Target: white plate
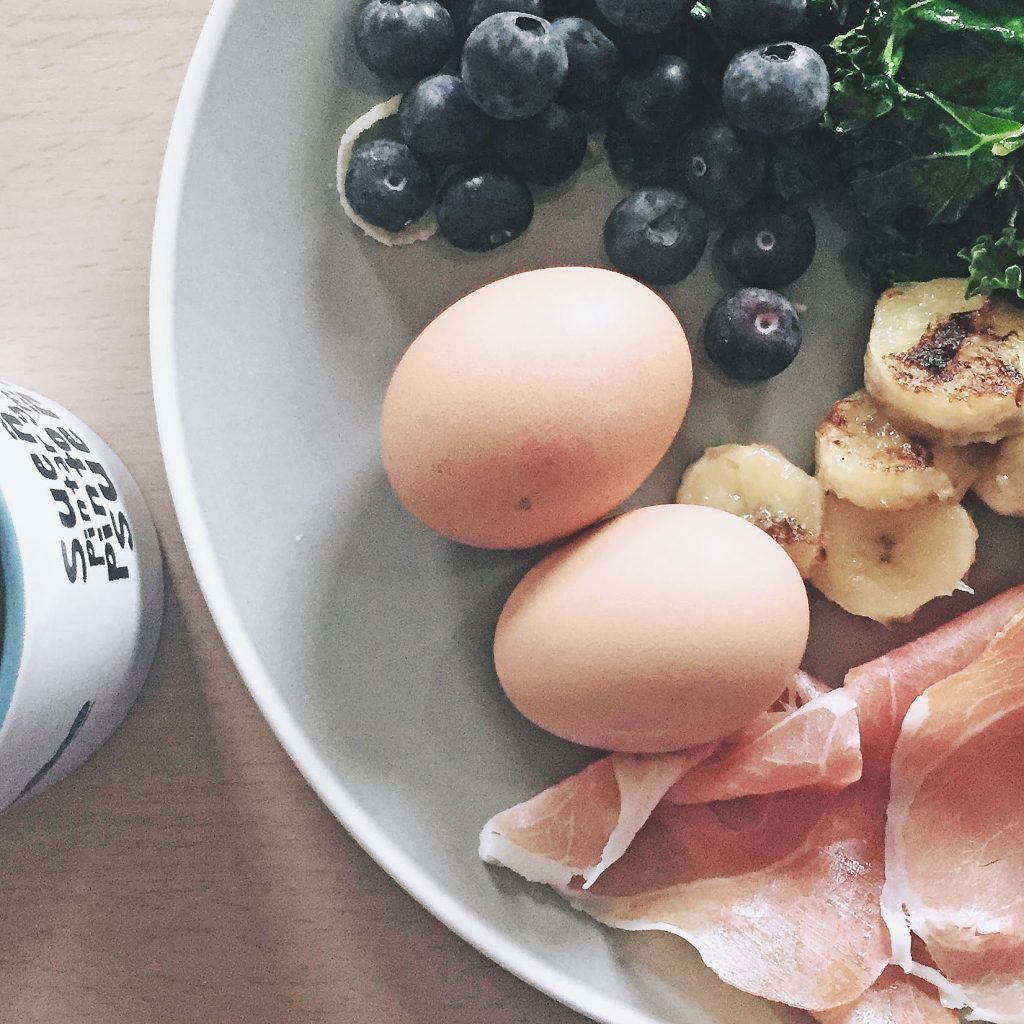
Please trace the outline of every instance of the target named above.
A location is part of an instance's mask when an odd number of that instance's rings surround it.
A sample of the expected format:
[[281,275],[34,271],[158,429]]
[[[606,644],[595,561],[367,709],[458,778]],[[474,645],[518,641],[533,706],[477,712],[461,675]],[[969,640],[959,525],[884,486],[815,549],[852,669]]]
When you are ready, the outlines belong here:
[[[501,602],[536,554],[478,552],[444,542],[407,517],[389,492],[377,455],[377,413],[387,379],[405,346],[438,311],[471,288],[512,271],[562,262],[601,263],[600,229],[606,212],[623,193],[599,163],[539,202],[534,226],[522,240],[486,256],[465,256],[438,241],[393,251],[366,239],[341,216],[333,184],[335,149],[344,125],[388,93],[354,58],[350,24],[357,4],[335,0],[216,0],[191,66],[170,140],[157,218],[152,281],[153,368],[162,443],[177,509],[193,563],[222,635],[254,697],[287,750],[321,798],[386,871],[453,930],[525,980],[598,1020],[624,1024],[799,1021],[803,1016],[727,990],[676,939],[609,932],[564,907],[558,900],[476,860],[476,836],[485,819],[581,766],[591,755],[532,729],[502,700],[490,663],[490,636]],[[721,380],[696,349],[696,395],[681,438],[633,504],[669,500],[684,464],[709,443],[772,441],[797,460],[809,460],[813,428],[831,401],[857,387],[871,298],[840,260],[843,233],[821,215],[822,254],[790,296],[804,305],[805,349],[790,371],[764,386],[738,387]],[[862,624],[816,600],[810,668],[838,682],[842,668],[908,634]],[[1018,578],[1020,532],[982,515],[982,558],[972,577],[981,597]],[[723,286],[707,258],[694,278],[667,293],[693,337]],[[965,595],[938,603],[917,627],[949,617],[971,602]]]

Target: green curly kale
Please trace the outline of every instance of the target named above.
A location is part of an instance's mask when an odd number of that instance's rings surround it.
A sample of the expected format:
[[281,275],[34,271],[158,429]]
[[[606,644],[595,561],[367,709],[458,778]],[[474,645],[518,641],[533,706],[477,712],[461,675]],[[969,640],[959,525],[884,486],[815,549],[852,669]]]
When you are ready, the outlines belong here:
[[984,292],[999,290],[1009,290],[1015,292],[1019,298],[1024,299],[1024,239],[1019,236],[1013,227],[1007,227],[1000,236],[986,235],[979,238],[971,248],[962,250],[959,255],[969,263],[969,278],[968,297]]
[[[870,0],[860,21],[843,29],[825,49],[834,85],[825,125],[833,133],[853,200],[866,222],[863,265],[875,285],[887,286],[895,280],[964,273],[963,257],[969,260],[972,288],[1006,287],[994,282],[1012,279],[1012,267],[1020,273],[1021,252],[1005,241],[997,246],[993,240],[1004,225],[1013,223],[1023,198],[1018,173],[1024,145],[1024,15],[1019,0]],[[1001,273],[981,275],[975,268],[1002,260]],[[992,256],[961,257],[979,247]]]

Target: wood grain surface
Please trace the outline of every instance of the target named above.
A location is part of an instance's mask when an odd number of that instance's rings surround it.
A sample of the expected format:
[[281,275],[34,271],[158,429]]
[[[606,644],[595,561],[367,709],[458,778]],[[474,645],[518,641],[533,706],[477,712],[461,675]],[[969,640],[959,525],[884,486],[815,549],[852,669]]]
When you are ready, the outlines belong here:
[[206,0],[0,0],[0,375],[39,391],[74,410],[121,454],[147,495],[161,533],[170,573],[167,617],[156,666],[138,706],[110,743],[77,775],[0,819],[0,1023],[5,1024],[275,1024],[329,1021],[347,1024],[521,1024],[583,1021],[498,969],[436,923],[370,861],[308,790],[262,720],[222,647],[192,574],[176,524],[158,447],[148,364],[147,285],[150,234],[160,166],[177,93],[206,9]]

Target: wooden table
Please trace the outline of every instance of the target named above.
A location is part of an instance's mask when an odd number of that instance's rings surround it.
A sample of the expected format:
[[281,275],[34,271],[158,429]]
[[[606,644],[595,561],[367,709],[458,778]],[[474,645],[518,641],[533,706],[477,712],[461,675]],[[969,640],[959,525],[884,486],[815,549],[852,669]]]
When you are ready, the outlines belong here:
[[583,1020],[505,974],[435,922],[377,868],[315,799],[270,733],[225,653],[194,580],[172,509],[157,441],[148,365],[147,284],[151,223],[163,148],[180,85],[208,0],[4,0],[0,13],[0,375],[40,391],[76,411],[122,455],[149,499],[164,543],[170,576],[167,618],[155,669],[139,704],[113,740],[77,775],[0,820],[0,1022],[7,1024],[285,1024],[336,1020],[340,1024],[521,1024]]

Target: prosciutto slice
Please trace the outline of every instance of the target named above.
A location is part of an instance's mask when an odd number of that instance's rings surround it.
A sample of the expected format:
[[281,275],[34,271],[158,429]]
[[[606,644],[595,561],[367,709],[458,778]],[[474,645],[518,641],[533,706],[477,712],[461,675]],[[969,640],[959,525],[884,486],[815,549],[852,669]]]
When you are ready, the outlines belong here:
[[827,692],[795,710],[770,712],[722,743],[712,755],[679,779],[664,795],[668,802],[680,804],[704,803],[810,787],[841,789],[857,781],[863,772],[856,702],[847,693],[837,690]]
[[[971,1019],[1001,1024],[1024,1024],[1024,614],[1018,614],[976,660],[931,687],[910,705],[893,753],[886,847],[887,878],[882,899],[883,912],[892,937],[894,961],[907,971],[932,982],[950,1007],[972,1007]],[[934,967],[914,956],[912,933],[923,939]]]
[[529,800],[495,816],[482,829],[479,851],[484,862],[504,864],[528,880],[564,888],[577,879],[590,885],[621,856],[670,786],[687,770],[714,752],[714,744],[679,753],[655,755],[613,754],[591,764],[587,768]]
[[843,688],[856,702],[860,710],[861,741],[865,776],[888,775],[893,751],[904,718],[914,700],[934,683],[962,670],[981,655],[992,639],[1014,616],[1024,610],[1024,585],[1005,592],[933,631],[847,673]]
[[916,978],[910,977],[897,967],[889,967],[872,987],[852,1004],[813,1014],[819,1024],[959,1024],[959,1017],[941,1004],[933,987]]
[[[532,880],[550,883],[580,909],[609,924],[631,930],[663,929],[686,937],[725,981],[752,993],[809,1009],[851,1002],[874,982],[888,962],[888,942],[878,908],[882,866],[884,791],[855,786],[836,796],[835,791],[860,776],[859,737],[853,700],[803,676],[790,689],[785,705],[769,712],[719,747],[653,757],[612,754],[527,802],[495,816],[481,832],[480,854],[486,861],[505,864]],[[697,780],[687,794],[689,775]]]
[[677,934],[696,947],[705,963],[728,984],[768,999],[811,1010],[835,1007],[856,1000],[880,975],[889,961],[889,943],[877,905],[883,870],[883,830],[879,813],[884,807],[884,789],[859,784],[836,794],[798,791],[707,805],[659,805],[626,853],[590,891],[568,895],[575,905],[606,924],[631,930],[663,930]]
[[[613,755],[487,823],[481,836],[480,856],[555,887],[578,908],[615,928],[671,931],[695,945],[707,965],[736,988],[810,1011],[821,1024],[950,1024],[958,1018],[942,1004],[975,1006],[977,1018],[1000,1024],[1024,1024],[1024,943],[1024,652],[1024,587],[1019,587],[888,655],[851,670],[837,692],[799,673],[776,706],[726,741],[697,750],[653,757]],[[892,766],[892,812],[886,836]],[[929,949],[911,936],[920,929]]]
[[[674,788],[687,804],[685,780],[699,770],[697,785],[709,800],[727,800],[740,795],[775,792],[819,782],[831,790],[846,785],[860,776],[859,735],[853,701],[800,671],[777,705],[720,745],[710,744],[678,753],[655,755],[611,754],[529,800],[495,816],[483,827],[479,849],[483,860],[508,866],[528,880],[565,888],[576,878],[587,888],[621,856],[656,807]],[[706,771],[699,769],[711,758]]]

